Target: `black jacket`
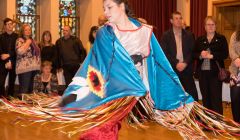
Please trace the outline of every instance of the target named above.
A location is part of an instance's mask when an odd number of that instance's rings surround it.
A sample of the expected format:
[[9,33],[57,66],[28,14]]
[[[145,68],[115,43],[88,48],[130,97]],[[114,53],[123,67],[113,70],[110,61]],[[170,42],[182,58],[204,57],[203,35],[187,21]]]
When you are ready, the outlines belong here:
[[201,70],[201,66],[203,62],[203,59],[200,59],[201,52],[204,50],[210,49],[212,56],[213,54],[213,59],[210,60],[210,63],[211,71],[215,71],[217,75],[218,71],[218,68],[216,62],[217,61],[223,69],[224,67],[224,59],[226,59],[227,58],[229,53],[228,48],[228,44],[226,39],[225,36],[221,35],[217,33],[216,32],[211,42],[209,43],[206,35],[202,36],[198,38],[197,38],[196,42],[196,46],[194,50],[194,56],[197,61],[197,69],[198,71]]
[[64,57],[72,57],[70,56],[64,56],[64,51],[69,51],[70,49],[68,50],[64,49],[63,45],[65,40],[63,37],[57,40],[55,45],[57,50],[57,68],[61,68],[65,65],[71,64],[75,65],[77,64],[81,64],[84,60],[86,56],[86,52],[84,48],[80,39],[74,36],[72,36],[67,40],[71,40],[73,45],[74,46],[70,46],[73,47],[73,52],[76,57],[77,55],[77,59],[73,60],[72,61],[72,62],[67,64],[63,61],[64,59]]
[[15,52],[16,41],[18,37],[18,34],[14,33],[13,33],[10,35],[5,32],[6,33],[1,34],[0,37],[0,55],[5,54],[9,54],[10,56],[10,58],[4,61],[0,59],[0,62],[3,63],[8,62],[6,61],[10,60],[15,63],[16,61],[16,50]]
[[[163,35],[160,42],[162,48],[165,54],[173,68],[176,73],[180,73],[176,70],[176,66],[179,61],[180,60],[176,59],[177,51],[176,43],[174,34],[173,29],[169,29],[171,30],[166,31]],[[192,73],[192,64],[193,56],[192,56],[195,45],[194,35],[190,32],[185,30],[182,30],[182,49],[184,62],[187,63],[187,67],[185,69],[182,73]]]

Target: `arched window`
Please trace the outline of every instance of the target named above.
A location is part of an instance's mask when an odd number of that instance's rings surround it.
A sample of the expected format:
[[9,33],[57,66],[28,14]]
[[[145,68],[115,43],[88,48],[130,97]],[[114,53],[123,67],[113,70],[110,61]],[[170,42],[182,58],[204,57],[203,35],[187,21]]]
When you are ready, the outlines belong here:
[[40,18],[38,14],[37,16],[37,0],[16,0],[17,8],[17,12],[16,17],[19,22],[20,22],[19,25],[26,23],[31,25],[32,29],[32,37],[37,40],[39,39],[39,20]]
[[59,0],[59,32],[60,36],[63,36],[62,29],[65,25],[69,25],[72,29],[72,34],[78,36],[79,36],[79,24],[78,9],[76,0]]

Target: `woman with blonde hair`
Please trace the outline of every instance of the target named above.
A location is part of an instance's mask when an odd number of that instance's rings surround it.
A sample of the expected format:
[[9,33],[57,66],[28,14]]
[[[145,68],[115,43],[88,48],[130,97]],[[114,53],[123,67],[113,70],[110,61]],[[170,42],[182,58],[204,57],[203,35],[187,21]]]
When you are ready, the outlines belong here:
[[36,73],[36,72],[40,70],[40,62],[41,64],[40,55],[40,50],[36,43],[36,42],[32,37],[32,30],[30,25],[28,24],[23,24],[21,29],[20,36],[17,40],[16,43],[16,52],[17,56],[16,61],[16,74],[18,75],[20,88],[19,91],[20,94],[27,93],[32,93],[33,89],[33,79]]
[[57,90],[58,86],[57,79],[56,74],[55,76],[52,72],[51,74],[52,66],[52,62],[48,61],[44,61],[43,63],[42,61],[41,69],[41,73],[36,75],[34,78],[34,87],[33,89],[34,93],[39,93],[54,94],[58,93],[58,88]]
[[197,59],[197,70],[199,77],[199,83],[200,89],[202,96],[203,106],[214,111],[220,114],[223,114],[222,99],[222,81],[219,80],[218,75],[219,71],[219,67],[224,68],[224,61],[228,56],[228,44],[226,38],[222,35],[216,32],[216,22],[214,18],[210,16],[208,16],[205,20],[205,26],[206,34],[198,38],[197,37],[196,43],[195,52],[195,59]]

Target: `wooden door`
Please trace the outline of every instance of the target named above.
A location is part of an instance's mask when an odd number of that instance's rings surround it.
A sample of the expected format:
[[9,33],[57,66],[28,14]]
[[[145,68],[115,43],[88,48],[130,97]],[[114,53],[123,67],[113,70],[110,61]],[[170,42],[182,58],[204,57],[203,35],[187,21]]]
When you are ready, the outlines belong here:
[[[235,31],[237,24],[240,24],[240,5],[236,5],[238,6],[228,6],[218,7],[216,12],[217,28],[217,32],[221,33],[221,34],[225,35],[226,38],[229,44],[229,42],[230,38],[233,32]],[[229,59],[228,58],[225,62],[225,65],[227,69],[230,64],[231,60]]]

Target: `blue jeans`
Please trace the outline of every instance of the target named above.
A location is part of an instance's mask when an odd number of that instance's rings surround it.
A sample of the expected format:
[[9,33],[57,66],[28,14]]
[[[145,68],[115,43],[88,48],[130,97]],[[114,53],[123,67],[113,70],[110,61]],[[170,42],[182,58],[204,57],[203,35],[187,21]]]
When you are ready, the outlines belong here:
[[19,87],[20,85],[19,89],[19,92],[20,94],[25,93],[32,93],[33,89],[34,76],[36,75],[37,71],[29,71],[31,72],[21,73],[23,74],[18,74],[19,82]]

